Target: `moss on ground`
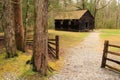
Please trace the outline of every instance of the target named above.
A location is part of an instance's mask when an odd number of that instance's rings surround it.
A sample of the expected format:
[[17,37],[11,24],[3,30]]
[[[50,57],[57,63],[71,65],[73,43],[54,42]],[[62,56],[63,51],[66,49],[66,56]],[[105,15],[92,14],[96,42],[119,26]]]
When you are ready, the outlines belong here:
[[30,65],[26,65],[26,61],[31,59],[31,56],[29,55],[24,54],[26,53],[19,53],[19,56],[14,58],[7,59],[5,58],[6,54],[7,53],[2,53],[4,54],[0,54],[0,79],[4,78],[5,75],[7,79],[6,73],[7,74],[8,73],[15,75],[17,77],[18,77],[23,73],[29,70],[30,69]]

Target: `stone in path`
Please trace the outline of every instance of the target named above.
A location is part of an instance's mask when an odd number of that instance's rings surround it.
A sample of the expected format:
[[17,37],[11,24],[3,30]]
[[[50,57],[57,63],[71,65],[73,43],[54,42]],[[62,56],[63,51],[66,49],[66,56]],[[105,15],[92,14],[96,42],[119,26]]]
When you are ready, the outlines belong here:
[[79,45],[68,50],[70,51],[67,51],[67,55],[64,61],[64,66],[61,71],[56,73],[56,74],[49,78],[49,80],[120,80],[120,74],[114,72],[107,69],[104,69],[100,68],[101,64],[102,54],[102,49],[101,45],[102,45],[99,39],[99,33],[97,32],[93,32],[86,38],[85,39],[80,45]]

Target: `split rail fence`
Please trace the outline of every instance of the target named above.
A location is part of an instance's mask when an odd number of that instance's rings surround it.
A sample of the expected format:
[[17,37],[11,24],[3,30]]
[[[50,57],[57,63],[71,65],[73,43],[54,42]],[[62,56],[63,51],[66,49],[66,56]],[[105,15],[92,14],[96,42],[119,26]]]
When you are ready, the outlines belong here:
[[[55,39],[48,39],[48,54],[54,58],[59,59],[59,36],[55,36]],[[33,46],[33,40],[27,40],[27,43],[26,44],[30,46]]]
[[48,53],[52,55],[54,58],[59,59],[59,36],[55,36],[55,39],[48,39]]
[[104,43],[104,47],[102,59],[101,68],[105,68],[106,66],[110,68],[115,70],[120,71],[120,70],[111,66],[107,64],[106,63],[107,60],[115,63],[120,65],[120,61],[119,61],[112,59],[108,58],[107,55],[110,54],[117,56],[120,56],[120,53],[115,52],[111,51],[108,50],[109,46],[110,47],[120,48],[120,46],[116,45],[109,44],[109,41],[106,40]]
[[[49,55],[53,57],[54,58],[59,59],[59,36],[55,36],[55,39],[48,39],[48,51]],[[33,40],[26,40],[26,44],[30,46],[31,48],[33,45]],[[2,36],[0,36],[0,43],[2,41],[4,41],[4,37]],[[2,42],[2,43],[3,43],[4,42]]]

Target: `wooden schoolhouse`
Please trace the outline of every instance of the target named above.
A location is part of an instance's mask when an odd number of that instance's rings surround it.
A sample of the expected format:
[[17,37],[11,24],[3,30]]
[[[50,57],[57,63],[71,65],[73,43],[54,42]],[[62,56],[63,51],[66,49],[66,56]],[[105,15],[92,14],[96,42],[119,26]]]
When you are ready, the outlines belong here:
[[94,18],[90,12],[89,10],[80,10],[76,11],[62,12],[58,13],[58,14],[55,18],[55,30],[59,30],[72,31],[87,31],[95,29],[94,28]]

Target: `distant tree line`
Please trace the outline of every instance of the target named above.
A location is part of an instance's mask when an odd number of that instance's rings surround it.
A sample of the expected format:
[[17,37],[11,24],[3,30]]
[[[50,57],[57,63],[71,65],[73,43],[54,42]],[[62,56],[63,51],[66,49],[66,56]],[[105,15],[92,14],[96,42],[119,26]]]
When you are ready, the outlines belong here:
[[[95,23],[96,28],[120,28],[120,14],[119,16],[120,8],[120,2],[117,0],[76,0],[76,3],[75,0],[49,0],[49,4],[48,2],[49,8],[49,17],[48,24],[49,28],[54,28],[54,18],[57,13],[63,11],[70,11],[74,10],[87,9],[92,13],[95,18],[96,25]],[[23,25],[26,25],[26,12],[27,14],[27,23],[28,27],[27,25],[28,29],[29,27],[33,27],[34,23],[34,0],[26,0],[22,1],[22,8],[23,12],[22,10],[23,15],[22,13],[23,21]],[[0,2],[0,11],[2,10],[2,6]],[[4,29],[3,28],[0,25],[0,30]],[[1,12],[0,14],[0,21],[1,19]],[[0,24],[1,25],[1,22]]]
[[[50,13],[54,13],[50,15],[52,18],[58,13],[56,12],[67,11],[78,10],[87,9],[91,12],[95,19],[95,27],[98,28],[108,28],[112,29],[110,28],[116,29],[120,28],[120,13],[119,15],[120,11],[120,1],[118,0],[75,0],[77,1],[73,0],[50,0],[50,4],[51,2],[50,6],[53,6],[48,8],[50,8]],[[49,23],[49,26],[53,26],[54,24],[54,19],[52,24],[52,21],[50,25]],[[55,6],[54,3],[55,3],[57,2],[57,3]]]
[[[120,14],[119,16],[120,8],[120,1],[118,0],[75,0],[77,1],[73,0],[59,0],[59,4],[56,6],[60,6],[59,9],[60,7],[59,11],[67,11],[78,10],[87,9],[91,12],[95,19],[95,27],[98,28],[108,28],[112,29],[110,28],[116,29],[120,28]],[[56,11],[57,14],[57,12],[56,10],[54,13],[54,15]],[[49,0],[51,1],[53,0]]]

